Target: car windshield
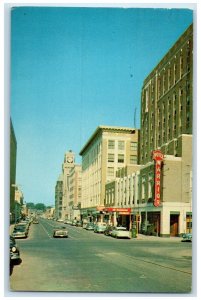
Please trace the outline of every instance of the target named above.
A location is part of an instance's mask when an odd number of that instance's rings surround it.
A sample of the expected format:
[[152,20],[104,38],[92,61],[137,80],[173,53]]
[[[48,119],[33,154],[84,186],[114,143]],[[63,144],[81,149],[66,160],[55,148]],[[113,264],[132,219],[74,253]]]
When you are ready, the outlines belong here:
[[55,230],[66,230],[66,227],[62,226],[60,227],[56,227]]
[[116,229],[119,231],[127,231],[127,229],[123,227],[120,227]]
[[14,232],[24,232],[25,230],[25,228],[19,227],[15,228],[14,227]]

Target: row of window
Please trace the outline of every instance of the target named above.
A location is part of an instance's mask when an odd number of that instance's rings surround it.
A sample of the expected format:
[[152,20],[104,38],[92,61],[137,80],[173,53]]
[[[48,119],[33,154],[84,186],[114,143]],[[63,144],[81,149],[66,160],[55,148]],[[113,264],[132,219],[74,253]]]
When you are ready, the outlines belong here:
[[[107,171],[107,176],[109,177],[113,177],[115,174],[115,168],[111,166],[108,166]],[[130,164],[137,164],[137,156],[135,155],[131,155],[130,158]],[[122,163],[125,161],[122,159],[118,159],[118,163]]]
[[[125,150],[125,141],[118,141],[112,140],[108,140],[108,149],[112,150],[115,149],[115,142],[117,142],[118,151],[119,150]],[[133,151],[137,151],[138,144],[136,143],[138,142],[130,142],[130,150]]]

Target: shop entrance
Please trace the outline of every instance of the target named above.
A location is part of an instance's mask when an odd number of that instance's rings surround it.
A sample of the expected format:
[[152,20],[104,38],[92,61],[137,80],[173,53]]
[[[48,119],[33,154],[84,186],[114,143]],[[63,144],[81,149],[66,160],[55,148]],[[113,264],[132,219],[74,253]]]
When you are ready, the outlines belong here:
[[179,220],[179,215],[175,215],[177,214],[173,215],[170,215],[170,236],[178,236]]
[[147,215],[147,224],[146,233],[147,235],[151,235],[160,236],[160,212],[148,212]]

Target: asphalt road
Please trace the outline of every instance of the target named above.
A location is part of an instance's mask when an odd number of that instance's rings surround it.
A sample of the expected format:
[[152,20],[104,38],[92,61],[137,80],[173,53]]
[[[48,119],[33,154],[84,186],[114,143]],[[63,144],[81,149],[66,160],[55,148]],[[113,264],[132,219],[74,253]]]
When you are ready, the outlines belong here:
[[30,228],[29,237],[26,239],[16,240],[20,249],[22,262],[11,270],[10,279],[10,291],[44,291],[85,292],[102,292],[163,293],[188,293],[191,291],[192,271],[192,243],[182,243],[180,239],[140,238],[128,240],[124,239],[116,239],[99,234],[77,227],[66,225],[69,230],[69,238],[52,238],[53,227],[59,224],[55,221],[41,219],[39,224],[32,224]]

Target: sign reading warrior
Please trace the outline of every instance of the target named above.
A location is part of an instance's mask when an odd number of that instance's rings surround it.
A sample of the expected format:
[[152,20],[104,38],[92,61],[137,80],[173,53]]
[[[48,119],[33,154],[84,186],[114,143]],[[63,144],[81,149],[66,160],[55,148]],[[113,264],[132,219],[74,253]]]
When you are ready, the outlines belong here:
[[164,156],[160,150],[156,150],[154,151],[153,152],[153,157],[152,157],[155,162],[155,193],[154,202],[154,206],[156,206],[156,207],[160,205],[160,199],[161,177],[161,165],[164,158]]

